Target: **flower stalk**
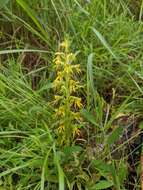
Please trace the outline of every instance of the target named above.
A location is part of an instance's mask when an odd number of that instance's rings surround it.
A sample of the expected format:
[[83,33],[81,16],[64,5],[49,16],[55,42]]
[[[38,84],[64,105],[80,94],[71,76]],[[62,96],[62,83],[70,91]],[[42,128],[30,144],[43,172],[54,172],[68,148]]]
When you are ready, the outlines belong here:
[[82,86],[80,84],[75,78],[75,75],[80,73],[81,72],[79,64],[72,64],[75,60],[75,56],[74,54],[69,52],[69,42],[70,41],[66,40],[64,42],[60,44],[59,49],[59,53],[58,51],[55,55],[54,63],[54,67],[56,71],[56,77],[53,83],[53,87],[56,95],[53,102],[55,107],[55,117],[58,121],[58,133],[61,133],[60,138],[60,143],[63,144],[70,145],[70,144],[75,137],[75,135],[79,134],[80,130],[81,124],[80,125],[82,119],[79,112],[82,107],[82,102],[81,98],[77,96],[77,93]]

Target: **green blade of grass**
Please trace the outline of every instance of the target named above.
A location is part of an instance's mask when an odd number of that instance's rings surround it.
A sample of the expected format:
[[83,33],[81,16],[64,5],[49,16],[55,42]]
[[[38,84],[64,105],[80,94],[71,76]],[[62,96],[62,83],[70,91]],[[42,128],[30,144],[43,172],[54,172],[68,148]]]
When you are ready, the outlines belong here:
[[39,21],[36,15],[36,14],[33,9],[31,9],[25,1],[21,0],[16,0],[16,1],[23,9],[27,14],[33,21],[38,28],[44,36],[47,41],[48,39],[47,32],[45,31],[42,25]]
[[101,33],[93,27],[91,27],[92,30],[96,35],[103,45],[115,59],[119,59],[117,57],[112,50],[110,46],[105,39]]
[[59,180],[59,190],[65,190],[64,185],[64,173],[60,165],[59,161],[59,157],[56,151],[55,144],[53,145],[54,157],[55,164],[58,170]]
[[41,189],[39,190],[44,190],[45,176],[45,170],[48,158],[52,148],[48,151],[48,152],[45,158],[44,163],[42,168],[41,181]]
[[90,190],[99,190],[106,189],[113,186],[113,182],[111,181],[104,180],[100,180],[99,182],[91,187]]
[[91,97],[91,93],[93,93],[93,96],[94,104],[96,104],[96,90],[94,86],[93,71],[93,58],[94,54],[92,53],[88,56],[87,65],[87,106],[89,110],[89,108]]
[[85,15],[90,16],[90,13],[83,8],[77,0],[74,0],[74,1],[79,8],[81,12],[83,12]]
[[52,5],[58,18],[60,24],[63,32],[64,32],[64,29],[63,24],[58,11],[57,8],[57,6],[56,6],[54,1],[52,0],[51,1]]
[[34,28],[28,23],[19,17],[15,15],[10,13],[12,16],[13,17],[22,23],[23,23],[23,24],[25,27],[27,29],[32,33],[44,41],[44,42],[49,44],[49,43],[41,33]]
[[143,11],[143,0],[141,2],[139,17],[139,21],[141,22],[142,21]]
[[0,178],[7,175],[20,169],[22,169],[30,165],[30,163],[27,163],[27,164],[19,166],[12,168],[0,173]]
[[86,120],[87,118],[87,121],[91,123],[95,126],[99,127],[97,123],[96,124],[95,116],[91,114],[91,113],[84,109],[81,111],[81,113]]
[[45,53],[52,53],[50,52],[45,50],[31,49],[13,49],[9,50],[2,50],[0,51],[0,55],[4,54],[8,54],[19,53],[26,52],[24,53],[28,52],[32,52]]

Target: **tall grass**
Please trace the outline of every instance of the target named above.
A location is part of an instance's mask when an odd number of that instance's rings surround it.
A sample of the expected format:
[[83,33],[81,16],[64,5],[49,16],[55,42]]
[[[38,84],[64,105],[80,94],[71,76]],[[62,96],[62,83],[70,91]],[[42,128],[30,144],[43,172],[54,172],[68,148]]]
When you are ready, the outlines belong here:
[[[143,5],[142,1],[105,0],[101,1],[97,0],[86,1],[78,0],[69,1],[63,0],[43,0],[39,1],[35,0],[28,1],[24,0],[8,1],[0,2],[0,115],[0,188],[7,190],[67,190],[122,189],[140,189],[140,165],[139,160],[140,156],[142,128],[142,102],[143,86],[142,53],[143,49],[142,30],[142,9]],[[70,40],[70,50],[64,52],[59,45],[66,39]],[[55,89],[55,82],[58,77],[60,87]],[[59,122],[64,123],[64,127],[59,131]],[[71,90],[71,79],[76,90]],[[59,66],[55,66],[58,56]],[[62,111],[58,116],[57,113],[62,107]],[[80,73],[78,68],[72,71],[80,64]],[[55,97],[61,98],[55,103]],[[79,101],[75,104],[75,100],[71,103],[73,98]],[[66,72],[68,68],[71,72]]]

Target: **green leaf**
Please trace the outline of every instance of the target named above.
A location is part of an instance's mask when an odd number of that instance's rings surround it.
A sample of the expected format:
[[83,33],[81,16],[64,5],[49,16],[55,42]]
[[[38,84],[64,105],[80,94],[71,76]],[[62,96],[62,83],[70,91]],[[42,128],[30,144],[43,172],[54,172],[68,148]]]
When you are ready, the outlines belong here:
[[109,188],[109,187],[113,186],[113,182],[111,181],[104,180],[100,180],[99,182],[91,187],[90,190],[101,190]]
[[1,9],[5,6],[7,5],[10,0],[0,0],[0,9]]
[[37,17],[37,16],[33,9],[31,9],[27,3],[23,0],[16,0],[17,4],[19,4],[31,19],[35,24],[41,32],[45,38],[46,39],[48,40],[47,32],[46,32],[41,23]]
[[59,182],[59,190],[64,190],[65,189],[64,186],[65,186],[64,183],[64,173],[61,167],[60,163],[59,156],[56,151],[55,144],[53,145],[54,157],[54,161],[56,166],[58,170]]
[[126,179],[128,173],[127,164],[125,163],[126,162],[121,160],[119,166],[118,165],[119,170],[118,168],[118,173],[120,184],[123,184],[125,179]]
[[45,176],[45,172],[46,166],[50,152],[51,152],[51,149],[50,149],[47,154],[44,161],[42,169],[41,178],[41,189],[39,190],[44,190]]
[[101,160],[95,160],[95,158],[92,162],[92,165],[97,169],[100,171],[105,171],[103,172],[109,173],[111,170],[111,166],[108,164]]
[[17,171],[18,170],[22,169],[29,166],[30,164],[31,163],[26,163],[28,164],[18,166],[7,170],[0,173],[0,178],[9,174]]
[[9,50],[2,50],[0,51],[0,55],[9,54],[18,53],[31,52],[36,52],[39,53],[37,52],[42,53],[49,53],[49,51],[43,50],[39,50],[41,49],[37,50],[39,49],[13,49]]
[[90,15],[89,12],[84,9],[77,0],[74,0],[74,1],[78,7],[80,11],[84,13],[85,15],[89,16]]
[[90,82],[91,90],[92,88],[93,94],[95,92],[94,85],[93,72],[93,58],[94,54],[92,53],[88,56],[87,67],[87,72],[88,70],[87,75],[87,81]]
[[113,144],[119,139],[123,132],[123,129],[125,128],[121,127],[117,127],[117,128],[113,130],[110,136],[108,137],[107,142],[107,143],[109,146]]
[[90,113],[90,112],[85,109],[84,108],[81,112],[81,113],[85,119],[88,119],[86,120],[96,126],[98,126],[97,122],[96,124],[95,116]]
[[120,182],[118,173],[115,162],[114,161],[113,159],[111,166],[111,172],[112,178],[115,188],[115,189],[119,189],[120,190]]
[[82,148],[83,147],[77,146],[72,146],[70,147],[65,147],[64,149],[64,153],[67,154],[71,154],[77,152],[81,152]]
[[105,39],[101,33],[93,27],[92,26],[92,30],[96,35],[103,45],[115,59],[118,59],[112,50],[110,46]]

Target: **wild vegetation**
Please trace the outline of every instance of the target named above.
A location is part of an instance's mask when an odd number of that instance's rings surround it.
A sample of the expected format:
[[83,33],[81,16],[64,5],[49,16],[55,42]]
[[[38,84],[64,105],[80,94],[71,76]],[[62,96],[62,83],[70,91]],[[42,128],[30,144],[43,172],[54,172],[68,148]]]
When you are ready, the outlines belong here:
[[0,190],[96,190],[100,189],[123,190],[139,190],[143,183],[141,179],[141,168],[143,164],[140,160],[142,147],[143,109],[143,0],[137,0],[32,0],[0,0]]

